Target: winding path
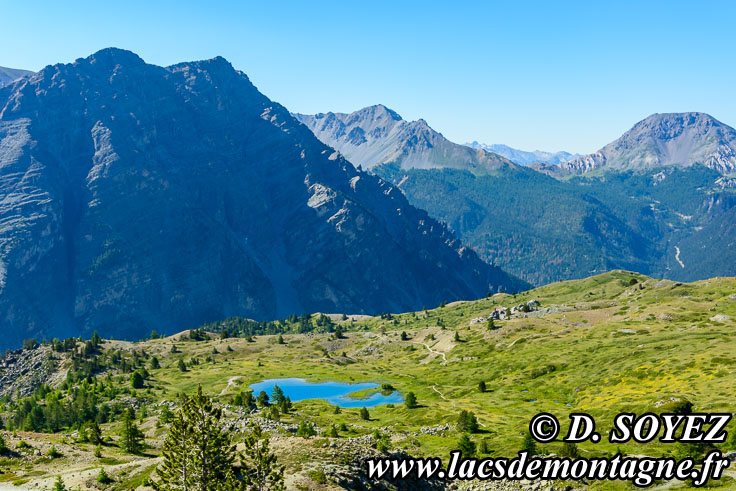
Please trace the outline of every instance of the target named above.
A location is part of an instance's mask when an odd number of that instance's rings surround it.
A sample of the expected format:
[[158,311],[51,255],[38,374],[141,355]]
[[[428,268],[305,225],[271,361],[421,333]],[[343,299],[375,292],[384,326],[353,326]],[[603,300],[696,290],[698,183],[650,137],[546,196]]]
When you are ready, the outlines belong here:
[[437,355],[441,355],[444,361],[447,362],[446,356],[445,353],[434,350],[427,344],[422,342],[414,342],[414,344],[420,344],[427,348],[430,352]]

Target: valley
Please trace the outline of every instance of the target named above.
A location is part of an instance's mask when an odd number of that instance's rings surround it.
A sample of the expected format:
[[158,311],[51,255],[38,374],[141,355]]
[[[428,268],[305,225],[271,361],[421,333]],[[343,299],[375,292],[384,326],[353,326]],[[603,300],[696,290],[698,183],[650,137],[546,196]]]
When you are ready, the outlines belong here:
[[[624,271],[615,271],[582,280],[555,283],[516,295],[498,294],[476,301],[452,302],[436,309],[371,317],[321,314],[267,323],[231,319],[206,325],[207,332],[197,330],[139,342],[100,340],[99,349],[84,356],[85,343],[76,342],[72,351],[48,351],[48,362],[54,367],[45,378],[52,392],[27,399],[42,408],[55,398],[78,400],[71,391],[83,390],[95,395],[98,405],[111,407],[107,421],[100,424],[104,441],[101,458],[94,457],[95,445],[84,442],[77,427],[47,433],[48,418],[33,429],[33,420],[16,419],[20,406],[6,392],[3,416],[7,430],[3,433],[12,452],[1,459],[0,483],[49,486],[57,474],[83,489],[94,489],[99,468],[105,468],[115,482],[104,489],[126,489],[142,485],[157,463],[167,426],[162,417],[163,406],[175,408],[178,393],[191,394],[199,385],[225,409],[226,421],[239,436],[253,418],[272,433],[272,447],[287,470],[287,485],[310,489],[358,486],[360,461],[368,455],[402,452],[414,456],[446,456],[462,435],[456,424],[461,410],[474,412],[479,427],[470,434],[480,456],[513,456],[521,447],[526,426],[533,415],[543,411],[557,415],[564,426],[570,411],[591,413],[607,432],[616,412],[659,412],[689,404],[696,411],[725,411],[735,405],[732,382],[736,368],[734,322],[736,318],[736,279],[722,277],[688,284],[656,279]],[[244,408],[236,402],[249,385],[267,379],[299,377],[308,381],[369,382],[387,384],[403,395],[415,393],[418,407],[397,403],[369,407],[369,419],[362,419],[359,407],[339,410],[321,399],[295,402],[290,412],[276,416],[269,407]],[[676,455],[689,449],[657,442],[616,446],[605,442],[579,444],[582,455]],[[130,455],[120,449],[120,411],[133,406],[148,446],[142,455]],[[315,425],[318,435],[305,439],[293,433],[304,420]],[[131,389],[131,371],[146,369],[143,387]],[[562,443],[538,444],[540,454],[560,453]],[[498,308],[513,309],[512,317],[487,323]],[[591,483],[592,488],[629,489],[626,483]],[[86,361],[95,360],[90,378],[79,377]],[[47,454],[53,444],[61,455],[51,459]],[[722,448],[729,452],[736,444],[732,437]],[[20,372],[13,387],[25,387]],[[0,374],[15,373],[6,363]],[[29,354],[47,348],[41,347],[24,350]],[[334,426],[338,436],[328,436]],[[19,448],[22,439],[29,448]]]

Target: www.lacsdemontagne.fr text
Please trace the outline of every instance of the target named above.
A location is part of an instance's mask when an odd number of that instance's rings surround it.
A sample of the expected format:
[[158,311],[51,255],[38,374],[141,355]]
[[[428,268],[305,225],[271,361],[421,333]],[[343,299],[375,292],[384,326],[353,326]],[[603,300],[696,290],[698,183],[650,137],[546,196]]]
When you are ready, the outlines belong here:
[[449,464],[445,469],[440,458],[375,458],[366,460],[368,479],[394,479],[493,480],[620,480],[629,481],[639,487],[646,487],[659,480],[692,480],[695,486],[701,486],[710,479],[719,479],[730,462],[718,451],[713,451],[704,458],[700,467],[696,467],[696,461],[689,457],[678,460],[671,457],[626,457],[619,455],[609,458],[571,458],[529,456],[528,452],[523,451],[513,458],[488,458],[484,459],[462,458],[460,451],[452,451]]

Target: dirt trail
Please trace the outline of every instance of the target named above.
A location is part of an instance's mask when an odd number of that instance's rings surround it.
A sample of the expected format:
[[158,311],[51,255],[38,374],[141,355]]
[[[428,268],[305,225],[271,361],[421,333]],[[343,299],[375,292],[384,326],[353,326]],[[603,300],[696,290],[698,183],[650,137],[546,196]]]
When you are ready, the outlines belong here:
[[228,390],[232,387],[236,385],[235,382],[243,377],[239,376],[234,376],[230,378],[229,377],[226,387],[220,392],[220,396],[225,395]]
[[441,355],[444,361],[447,362],[447,361],[445,353],[432,349],[428,344],[421,342],[414,342],[414,344],[420,344],[427,348],[430,352],[436,355]]

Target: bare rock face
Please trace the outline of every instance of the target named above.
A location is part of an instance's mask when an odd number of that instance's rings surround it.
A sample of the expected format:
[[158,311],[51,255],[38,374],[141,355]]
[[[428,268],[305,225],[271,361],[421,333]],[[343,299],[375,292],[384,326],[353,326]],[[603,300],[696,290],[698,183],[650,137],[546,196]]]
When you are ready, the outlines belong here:
[[433,129],[422,119],[415,121],[407,121],[394,111],[382,105],[376,105],[367,107],[349,114],[332,112],[313,115],[295,114],[296,118],[308,127],[324,143],[337,150],[354,164],[369,169],[381,164],[397,164],[403,169],[453,168],[470,171],[475,174],[487,174],[505,166],[515,166],[512,162],[501,156],[484,149],[455,144]]
[[679,113],[655,114],[641,121],[618,139],[594,153],[561,164],[558,169],[541,169],[553,174],[562,173],[581,173],[600,168],[616,171],[645,170],[667,166],[687,167],[700,164],[723,174],[736,172],[736,130],[705,113]]
[[95,328],[104,336],[137,338],[152,331],[171,332],[234,314],[263,320],[306,311],[372,313],[422,308],[458,298],[475,298],[490,290],[519,288],[512,278],[463,247],[445,227],[409,204],[400,192],[378,178],[359,171],[316,138],[282,107],[264,96],[223,58],[164,67],[149,65],[131,52],[109,48],[72,64],[55,65],[0,90],[0,327],[4,334],[1,346],[16,346],[22,338],[90,334]]

